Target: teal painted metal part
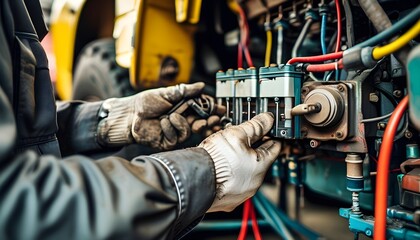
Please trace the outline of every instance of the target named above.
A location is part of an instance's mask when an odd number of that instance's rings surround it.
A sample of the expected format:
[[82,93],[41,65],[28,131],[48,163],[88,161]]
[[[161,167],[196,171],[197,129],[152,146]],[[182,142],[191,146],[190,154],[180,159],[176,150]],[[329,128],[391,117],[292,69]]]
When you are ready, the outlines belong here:
[[407,221],[413,222],[414,220],[414,216],[413,212],[406,210],[399,206],[395,206],[387,209],[387,216],[391,218],[395,218],[400,219]]
[[406,158],[409,159],[415,159],[420,157],[419,150],[419,148],[417,144],[407,144],[406,147]]
[[[241,227],[242,223],[240,220],[236,220],[228,221],[227,220],[221,221],[214,220],[210,221],[211,220],[205,220],[200,223],[195,229],[194,227],[194,231],[222,231],[235,230],[239,230]],[[259,227],[266,227],[270,225],[264,220],[258,220],[257,222]],[[248,226],[252,226],[252,222],[248,220]]]
[[[351,209],[347,208],[341,208],[339,211],[340,216],[349,220],[349,229],[356,234],[364,234],[369,237],[372,237],[374,233],[374,218],[371,216],[363,216],[355,215],[351,213]],[[420,239],[420,232],[413,231],[404,227],[404,221],[392,219],[387,224],[387,239],[399,240]]]
[[416,46],[410,53],[408,57],[407,69],[408,77],[408,83],[409,101],[409,112],[410,118],[413,123],[417,129],[420,129],[420,46]]
[[[300,97],[302,82],[302,77],[295,77],[294,80],[295,87],[294,91],[295,97],[295,106],[299,105],[301,102],[301,97]],[[295,123],[294,134],[295,138],[301,138],[301,123],[300,125],[301,117],[299,116],[294,116],[294,125]]]

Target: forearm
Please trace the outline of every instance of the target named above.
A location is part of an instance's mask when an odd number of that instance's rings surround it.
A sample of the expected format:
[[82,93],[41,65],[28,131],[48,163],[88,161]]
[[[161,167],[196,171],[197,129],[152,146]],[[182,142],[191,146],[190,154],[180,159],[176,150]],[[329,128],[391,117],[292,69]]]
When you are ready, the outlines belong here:
[[93,152],[104,148],[98,143],[97,136],[97,130],[100,116],[98,116],[99,110],[102,105],[102,102],[92,102],[71,101],[67,102],[57,102],[57,120],[59,129],[57,135],[60,145],[61,150],[63,155],[68,155],[76,153]]
[[[214,169],[212,161],[203,149],[194,148],[154,155],[137,157],[130,162],[120,158],[110,157],[95,162],[83,156],[73,156],[64,160],[59,160],[52,157],[38,157],[30,152],[26,152],[0,171],[0,206],[0,239],[26,239],[31,238],[54,239],[87,239],[122,238],[134,235],[141,239],[172,239],[193,221],[203,215],[210,206],[214,198],[215,190]],[[25,226],[24,232],[21,226]]]

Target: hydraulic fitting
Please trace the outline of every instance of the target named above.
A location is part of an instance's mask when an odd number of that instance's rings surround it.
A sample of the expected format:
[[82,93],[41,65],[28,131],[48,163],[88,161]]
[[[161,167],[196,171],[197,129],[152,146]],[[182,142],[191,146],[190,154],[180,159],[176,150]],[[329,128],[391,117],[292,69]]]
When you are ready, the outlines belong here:
[[363,175],[363,160],[358,154],[348,153],[345,159],[347,170],[347,189],[352,192],[352,213],[355,214],[359,215],[361,214],[359,201],[359,192],[363,190],[364,186]]
[[372,55],[373,47],[366,47],[362,48],[351,48],[343,52],[343,63],[344,69],[349,70],[359,70],[374,67],[377,62],[378,61],[375,61]]

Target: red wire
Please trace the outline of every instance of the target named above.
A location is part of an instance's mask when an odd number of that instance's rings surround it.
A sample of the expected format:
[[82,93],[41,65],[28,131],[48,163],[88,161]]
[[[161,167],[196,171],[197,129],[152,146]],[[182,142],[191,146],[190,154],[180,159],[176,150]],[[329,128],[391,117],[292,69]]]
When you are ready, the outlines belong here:
[[249,199],[248,200],[247,199],[243,205],[243,214],[241,228],[239,235],[237,239],[240,240],[244,240],[246,236],[248,223],[249,215],[250,211],[250,203],[251,203]]
[[241,35],[241,40],[243,51],[244,51],[245,59],[249,68],[254,66],[253,63],[248,47],[249,41],[249,26],[248,24],[246,15],[244,11],[240,6],[239,8]]
[[337,15],[337,36],[335,52],[339,52],[341,43],[342,26],[341,19],[341,12],[339,2],[339,0],[335,0],[336,9]]
[[380,149],[378,160],[378,164],[376,180],[375,203],[375,211],[374,234],[374,240],[382,240],[386,239],[386,216],[388,188],[388,175],[389,171],[390,159],[393,147],[393,142],[397,128],[402,117],[407,108],[408,104],[408,96],[406,96],[397,106],[394,111],[389,120],[383,136],[383,140]]
[[[250,207],[250,214],[252,221],[252,226],[254,234],[255,239],[258,240],[262,240],[261,234],[259,229],[258,224],[254,207],[252,203],[253,202],[251,202]],[[249,198],[249,201],[252,201],[250,200]]]
[[247,62],[249,68],[250,67],[254,67],[252,59],[247,46],[246,48],[245,46],[244,50],[245,58]]
[[304,57],[296,57],[291,59],[286,63],[288,64],[292,64],[300,62],[306,63],[321,62],[325,61],[330,60],[338,59],[343,57],[343,51],[342,51],[335,53],[331,53],[323,55],[312,56]]
[[341,58],[338,62],[334,62],[325,64],[313,64],[309,65],[306,67],[306,71],[311,72],[323,72],[336,70],[336,68],[338,69],[342,69],[343,67],[343,61]]
[[[239,6],[240,20],[240,25],[241,39],[238,45],[238,54],[237,58],[238,64],[238,68],[242,68],[243,64],[243,52],[245,57],[248,67],[254,67],[252,60],[248,47],[249,39],[249,27],[245,13],[243,9]],[[251,216],[252,222],[252,226],[254,234],[256,240],[262,240],[258,225],[254,208],[250,199],[249,199],[244,202],[243,214],[240,233],[237,239],[240,240],[244,240],[246,236],[247,232],[248,222],[249,216]]]

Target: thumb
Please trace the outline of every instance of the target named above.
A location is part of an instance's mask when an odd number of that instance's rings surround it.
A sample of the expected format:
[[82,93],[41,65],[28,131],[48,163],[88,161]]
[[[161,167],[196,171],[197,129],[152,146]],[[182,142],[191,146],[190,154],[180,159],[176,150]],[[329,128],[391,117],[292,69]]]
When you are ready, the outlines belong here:
[[258,141],[259,140],[270,131],[273,125],[274,121],[274,115],[270,112],[266,112],[257,115],[250,120],[239,125],[238,126],[242,128],[245,132],[250,141],[251,145]]
[[263,168],[263,169],[267,169],[273,163],[280,153],[281,149],[281,143],[278,141],[272,140],[270,140],[264,143],[256,149],[255,150],[257,154],[257,161],[261,163]]
[[161,95],[164,98],[171,103],[175,104],[185,98],[192,98],[200,95],[206,85],[202,82],[197,82],[199,83],[189,84],[180,84],[178,85],[165,88],[162,88]]

